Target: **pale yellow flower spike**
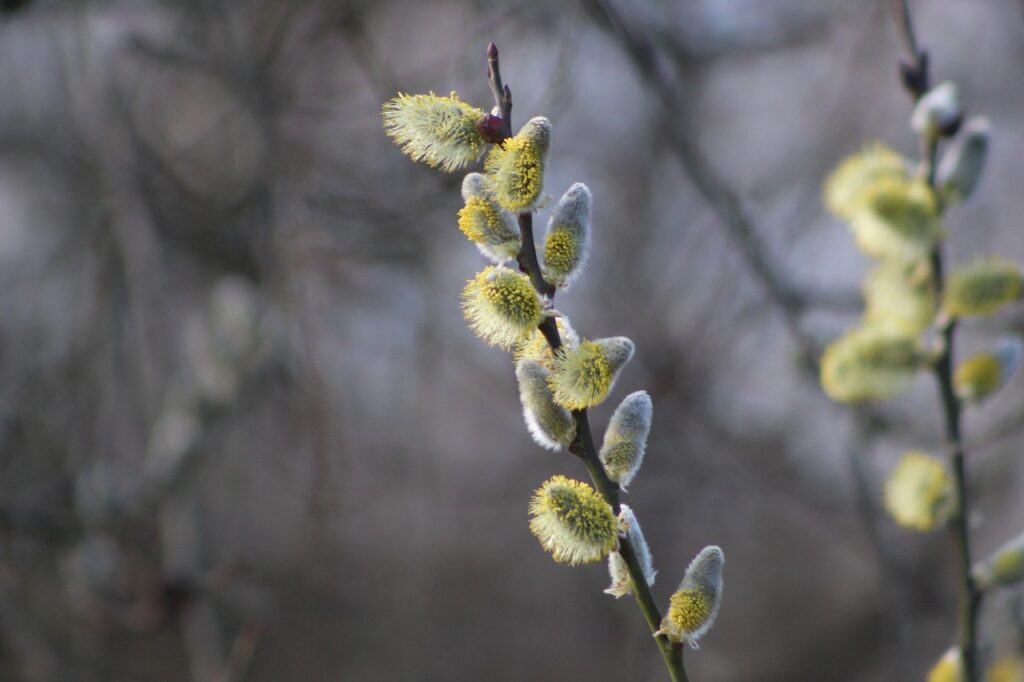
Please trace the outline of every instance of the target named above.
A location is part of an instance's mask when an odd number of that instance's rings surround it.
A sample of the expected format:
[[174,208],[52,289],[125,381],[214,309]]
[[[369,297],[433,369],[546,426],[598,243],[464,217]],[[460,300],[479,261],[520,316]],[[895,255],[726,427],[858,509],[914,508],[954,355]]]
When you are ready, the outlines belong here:
[[966,682],[966,676],[962,656],[959,648],[953,647],[946,651],[944,654],[928,673],[927,682]]
[[[553,367],[554,356],[547,341],[542,332],[538,330],[531,334],[528,338],[517,346],[514,352],[514,358],[517,363],[526,359],[535,360],[539,362],[549,369]],[[563,347],[567,350],[576,348],[580,342],[579,337],[566,317],[556,317],[556,324]]]
[[485,169],[494,198],[502,208],[513,213],[530,212],[536,205],[541,196],[545,163],[550,141],[551,124],[546,117],[535,117],[526,123],[515,136],[492,148],[485,161]]
[[458,214],[458,225],[463,234],[474,243],[482,254],[496,263],[504,262],[515,258],[520,250],[522,240],[515,218],[505,211],[487,194],[485,177],[478,173],[470,173],[463,179],[462,194],[465,204]]
[[990,315],[1003,307],[1019,300],[1024,289],[1024,280],[1019,267],[1015,264],[1000,258],[991,258],[975,261],[967,265],[954,269],[947,282],[943,304],[944,311],[953,316],[973,316]]
[[865,192],[864,207],[853,215],[851,225],[857,245],[864,253],[875,258],[913,261],[928,255],[943,234],[934,193],[922,180],[909,181],[887,178],[876,182]]
[[1018,337],[1008,336],[1000,339],[992,351],[974,355],[962,363],[956,370],[954,377],[954,387],[958,397],[966,402],[975,403],[980,402],[1000,390],[1014,375],[1024,354],[1024,345]]
[[551,553],[555,561],[572,565],[595,562],[604,558],[617,545],[617,522],[610,505],[589,485],[557,474],[543,484],[534,494],[529,507],[531,532],[536,536],[545,550]]
[[383,105],[382,115],[385,131],[401,147],[402,151],[416,161],[420,161],[446,172],[452,172],[478,159],[487,144],[477,128],[477,124],[485,115],[484,111],[461,101],[453,91],[448,98],[431,93],[424,95],[400,94]]
[[930,267],[926,260],[910,265],[896,261],[883,261],[871,270],[866,277],[862,289],[865,303],[864,320],[867,325],[878,328],[884,328],[913,335],[919,334],[931,324],[936,314],[937,304]]
[[556,356],[550,381],[555,401],[566,408],[573,410],[589,408],[602,402],[611,390],[622,367],[631,359],[634,352],[634,344],[626,337],[614,337],[595,341],[583,341],[576,349],[566,349]]
[[576,425],[570,412],[554,402],[548,382],[549,372],[539,361],[529,359],[525,359],[517,364],[516,373],[524,418],[529,431],[535,442],[544,448],[557,451],[563,446],[568,446],[572,441],[576,433]]
[[718,546],[710,546],[704,548],[690,564],[678,589],[671,597],[668,611],[661,622],[660,629],[653,634],[667,636],[670,641],[687,643],[693,648],[698,648],[698,641],[713,625],[721,602],[723,585],[722,574],[724,563],[724,554]]
[[540,322],[542,310],[541,303],[527,276],[502,267],[487,267],[467,283],[462,295],[462,307],[464,315],[473,331],[488,344],[508,349],[527,338]]
[[878,143],[868,147],[843,161],[829,177],[824,186],[824,200],[827,208],[837,216],[845,220],[852,220],[855,215],[866,207],[865,197],[874,184],[880,180],[891,179],[906,181],[910,178],[907,162],[901,155],[885,145]]
[[646,391],[637,391],[627,396],[617,408],[609,421],[599,454],[600,459],[609,478],[618,483],[624,491],[641,467],[651,426],[653,409],[652,402]]
[[592,194],[584,183],[575,183],[565,193],[559,201],[550,218],[545,239],[543,272],[545,280],[556,286],[566,288],[580,275],[589,257]]
[[1024,682],[1024,656],[1016,653],[1009,653],[1001,656],[992,663],[987,672],[985,678],[985,682]]
[[884,488],[885,507],[899,525],[919,531],[929,531],[945,521],[950,511],[952,496],[952,482],[941,462],[922,452],[912,451],[903,455],[889,476]]
[[1010,585],[1024,579],[1024,533],[998,548],[984,561],[977,564],[972,570],[979,589],[987,589],[997,586]]
[[821,381],[823,389],[831,399],[841,402],[857,402],[888,399],[908,387],[923,359],[916,347],[915,337],[903,333],[875,327],[861,327],[850,331],[827,348],[821,360]]

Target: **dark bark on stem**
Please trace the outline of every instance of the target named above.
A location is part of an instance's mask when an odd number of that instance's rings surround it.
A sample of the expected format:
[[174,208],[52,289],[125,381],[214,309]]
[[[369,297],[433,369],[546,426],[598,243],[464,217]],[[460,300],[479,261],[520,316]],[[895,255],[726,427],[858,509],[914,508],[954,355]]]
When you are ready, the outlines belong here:
[[[954,345],[957,322],[955,317],[942,328],[942,351],[932,370],[938,384],[943,412],[949,464],[954,480],[954,509],[947,523],[953,549],[957,621],[957,645],[962,655],[966,682],[975,682],[980,678],[977,651],[977,622],[982,596],[975,583],[971,571],[972,560],[969,523],[969,502],[962,432],[962,405],[954,389]],[[901,34],[920,77],[920,89],[915,94],[915,101],[928,89],[928,69],[927,54],[918,48],[907,0],[894,0]],[[930,138],[922,141],[923,152],[922,172],[929,186],[934,190],[938,147],[938,139]],[[945,284],[944,261],[941,246],[937,244],[931,255],[932,274],[939,297]]]
[[[568,450],[582,460],[596,489],[612,508],[616,516],[620,513],[619,485],[609,479],[600,461],[590,428],[587,409],[572,411],[576,427],[576,436]],[[659,629],[662,617],[646,579],[635,550],[627,538],[619,538],[619,551],[626,565],[633,588],[633,595],[652,633]],[[520,270],[528,276],[535,290],[545,299],[553,301],[556,288],[544,280],[535,244],[532,213],[526,212],[517,216],[523,243],[516,259]],[[508,86],[502,84],[497,49],[492,42],[488,48],[488,80],[497,108],[501,110],[506,135],[511,137],[511,94]],[[669,641],[665,635],[658,635],[655,640],[670,676],[672,682],[689,682],[683,660],[683,646]],[[558,351],[562,344],[555,317],[545,317],[538,327],[553,351]]]

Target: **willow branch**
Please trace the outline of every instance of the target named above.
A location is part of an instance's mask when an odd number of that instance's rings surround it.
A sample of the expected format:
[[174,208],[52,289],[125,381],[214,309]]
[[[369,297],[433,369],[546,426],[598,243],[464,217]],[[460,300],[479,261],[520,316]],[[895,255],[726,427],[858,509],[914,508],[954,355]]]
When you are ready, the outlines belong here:
[[[571,411],[576,425],[576,434],[568,450],[582,460],[596,489],[610,506],[617,518],[620,512],[619,485],[609,479],[600,461],[590,428],[587,409]],[[619,552],[623,559],[633,587],[633,596],[645,619],[652,634],[659,630],[662,617],[649,586],[637,555],[628,538],[619,537]],[[528,275],[535,290],[550,302],[555,296],[555,287],[544,280],[538,258],[533,230],[533,213],[525,212],[518,215],[522,244],[516,260],[521,271]],[[497,109],[501,110],[506,133],[511,135],[511,90],[501,82],[497,48],[492,42],[488,47],[488,79]],[[683,660],[683,644],[670,642],[666,635],[662,634],[654,637],[672,682],[689,682]],[[562,346],[555,318],[546,316],[538,327],[554,353]]]
[[[972,560],[968,520],[969,516],[969,503],[962,432],[962,405],[954,389],[954,345],[957,322],[954,317],[941,329],[942,351],[932,370],[938,384],[944,419],[949,463],[954,479],[955,508],[947,523],[954,555],[954,573],[956,584],[957,642],[963,659],[966,682],[975,682],[978,678],[977,635],[977,618],[982,596],[975,583],[971,571]],[[928,87],[928,67],[927,54],[918,47],[907,0],[896,0],[897,22],[918,78],[909,82],[904,71],[904,83],[918,100]],[[922,173],[931,189],[936,190],[935,176],[938,147],[937,139],[933,136],[923,139]],[[937,245],[930,256],[937,292],[940,296],[945,282],[942,246]]]
[[[580,458],[586,467],[594,486],[618,516],[620,510],[619,485],[609,479],[600,461],[590,428],[587,409],[573,410],[572,415],[576,425],[576,435],[568,450]],[[626,564],[632,585],[634,597],[652,633],[659,629],[662,617],[648,584],[638,558],[628,538],[620,538],[619,552]],[[523,244],[517,259],[521,268],[526,272],[538,293],[552,300],[555,288],[543,281],[536,252],[531,214],[525,212],[518,217],[523,240]],[[655,640],[673,682],[689,682],[682,657],[682,644],[670,642],[665,635],[657,635]],[[553,351],[559,350],[562,345],[555,318],[547,318],[538,326]]]

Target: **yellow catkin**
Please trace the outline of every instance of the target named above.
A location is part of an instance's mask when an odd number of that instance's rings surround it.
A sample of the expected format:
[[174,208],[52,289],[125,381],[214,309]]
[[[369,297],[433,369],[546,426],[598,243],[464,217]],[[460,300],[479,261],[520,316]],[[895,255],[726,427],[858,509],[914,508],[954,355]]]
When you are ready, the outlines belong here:
[[[526,359],[538,361],[550,370],[553,366],[555,356],[552,352],[549,344],[542,332],[536,330],[517,346],[514,352],[514,357],[517,363]],[[580,342],[579,337],[566,317],[557,317],[556,324],[562,344],[567,350],[576,348]]]
[[598,561],[604,558],[617,544],[617,522],[610,505],[589,485],[557,474],[543,484],[534,494],[529,507],[531,531],[557,562],[573,565]]
[[463,179],[462,194],[465,203],[458,213],[458,226],[465,236],[476,245],[482,254],[496,263],[500,263],[515,258],[521,246],[521,236],[514,218],[504,210],[491,198],[485,177],[478,173],[470,173]]
[[586,264],[589,254],[592,194],[584,183],[574,183],[561,197],[549,220],[544,246],[543,270],[546,281],[558,287],[568,287],[578,278]]
[[986,672],[985,682],[1024,682],[1024,656],[1017,653],[1009,653],[1001,656],[995,660]]
[[884,179],[909,180],[908,165],[903,156],[879,142],[844,160],[827,179],[824,188],[824,198],[826,206],[837,216],[846,220],[852,220],[855,215],[866,207],[865,198],[875,183]]
[[913,451],[905,454],[890,474],[884,486],[884,500],[886,508],[899,525],[919,531],[930,531],[945,520],[949,512],[952,490],[951,481],[943,465],[936,459],[922,452]]
[[588,408],[598,404],[605,399],[613,386],[620,370],[633,355],[634,347],[631,341],[623,336],[593,341],[583,341],[575,349],[566,349],[555,356],[550,382],[555,401],[562,406],[572,410]]
[[487,267],[466,284],[462,297],[462,307],[464,315],[473,331],[483,340],[489,344],[508,349],[527,338],[540,322],[542,310],[539,298],[526,276],[503,267]]
[[823,389],[831,399],[842,402],[858,402],[887,399],[904,390],[909,384],[921,363],[921,357],[917,350],[915,337],[893,330],[874,327],[861,327],[850,331],[827,348],[821,360],[821,381]]
[[961,653],[958,648],[954,647],[945,652],[929,672],[927,678],[927,682],[965,682],[965,672]]
[[992,353],[983,353],[971,357],[958,366],[954,375],[954,385],[957,395],[964,401],[976,401],[980,400],[997,390],[1002,383],[1002,371],[999,359]]
[[722,574],[724,563],[724,555],[720,547],[710,546],[704,548],[691,562],[677,591],[671,596],[668,610],[663,618],[656,635],[665,635],[671,642],[686,642],[696,649],[699,640],[713,625],[721,602],[723,585]]
[[492,148],[485,161],[485,170],[495,199],[502,208],[513,213],[520,213],[532,210],[541,196],[543,184],[545,162],[550,140],[550,123],[545,117],[537,117],[527,122],[517,134]]
[[486,144],[475,124],[486,115],[483,111],[460,100],[453,91],[447,98],[432,93],[415,95],[400,94],[383,105],[382,116],[385,131],[399,145],[403,152],[414,160],[422,162],[446,172],[451,172],[463,167],[479,158]]
[[898,260],[907,262],[919,259],[928,255],[943,234],[934,193],[924,182],[919,180],[906,181],[888,178],[877,181],[865,192],[864,205],[851,219],[851,225],[858,247],[868,255],[876,258]]
[[864,320],[867,325],[878,328],[885,328],[913,335],[919,334],[931,324],[935,316],[937,303],[930,267],[926,261],[910,264],[893,261],[882,261],[867,274],[862,289],[865,302]]
[[1015,264],[999,258],[991,258],[975,261],[967,265],[954,269],[948,280],[943,301],[943,307],[946,312],[955,316],[972,316],[989,315],[1018,300],[1021,296],[1024,283],[1019,267]]

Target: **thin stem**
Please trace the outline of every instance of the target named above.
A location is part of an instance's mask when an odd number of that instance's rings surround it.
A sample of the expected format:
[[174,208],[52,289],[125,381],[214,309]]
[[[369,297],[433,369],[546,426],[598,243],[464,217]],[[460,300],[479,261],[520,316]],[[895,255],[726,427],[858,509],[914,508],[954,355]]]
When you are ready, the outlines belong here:
[[909,8],[909,4],[908,0],[893,0],[893,8],[896,21],[904,46],[910,57],[914,62],[915,66],[920,66],[919,60],[921,53],[918,46]]
[[[617,517],[620,511],[619,485],[609,479],[599,458],[590,427],[587,409],[572,411],[576,427],[576,435],[568,450],[584,462],[594,486],[612,508]],[[619,552],[625,562],[632,585],[635,601],[642,612],[652,634],[659,629],[662,617],[648,584],[638,558],[628,538],[620,538]],[[538,293],[549,298],[554,297],[554,287],[544,282],[540,272],[532,230],[532,217],[529,213],[518,216],[524,243],[517,258],[521,267],[530,277]],[[657,635],[655,640],[673,682],[689,682],[682,657],[682,644],[670,642],[665,635]],[[546,318],[539,327],[554,352],[562,346],[555,318]]]
[[[956,324],[955,318],[942,330],[943,350],[933,369],[939,386],[945,422],[946,439],[949,446],[949,461],[954,479],[954,492],[956,505],[948,523],[955,559],[954,571],[956,583],[957,640],[963,659],[967,682],[975,682],[978,678],[977,645],[977,618],[982,596],[975,583],[971,572],[972,558],[970,546],[969,520],[969,502],[966,479],[965,454],[962,442],[962,405],[953,387],[953,359]],[[943,280],[943,261],[941,251],[937,247],[932,256],[932,265],[936,282],[941,284]]]
[[[954,554],[954,574],[956,583],[957,643],[963,659],[966,681],[975,682],[978,678],[977,641],[977,618],[982,598],[971,573],[972,558],[970,546],[969,505],[962,431],[962,404],[955,391],[953,383],[954,368],[953,364],[955,335],[957,322],[954,317],[941,329],[942,351],[932,370],[939,387],[944,419],[949,463],[953,475],[955,504],[954,510],[947,522]],[[922,88],[927,89],[927,66],[926,55],[919,51],[916,45],[911,17],[906,0],[901,0],[903,10],[901,24],[906,43],[923,75]],[[936,137],[927,137],[921,142],[924,150],[922,172],[930,188],[936,190],[936,168],[938,141]],[[937,244],[931,255],[932,275],[940,297],[945,283],[944,262],[941,246]],[[915,98],[920,98],[920,91]]]
[[[590,428],[587,409],[572,411],[576,427],[576,435],[568,450],[582,460],[596,489],[618,516],[620,509],[618,484],[609,479],[600,461]],[[619,552],[625,562],[632,585],[634,597],[653,635],[659,628],[662,618],[637,556],[628,538],[619,538]],[[518,215],[522,244],[516,260],[521,271],[529,276],[532,285],[539,294],[550,301],[555,297],[555,287],[544,280],[540,266],[534,237],[532,212],[525,212]],[[506,133],[511,136],[511,94],[507,85],[502,86],[496,46],[492,43],[488,47],[488,79],[496,105],[501,111]],[[673,643],[664,635],[656,635],[655,640],[670,676],[672,682],[689,682],[683,660],[683,647],[681,643]],[[547,317],[537,326],[553,351],[558,351],[562,345],[555,318]]]

